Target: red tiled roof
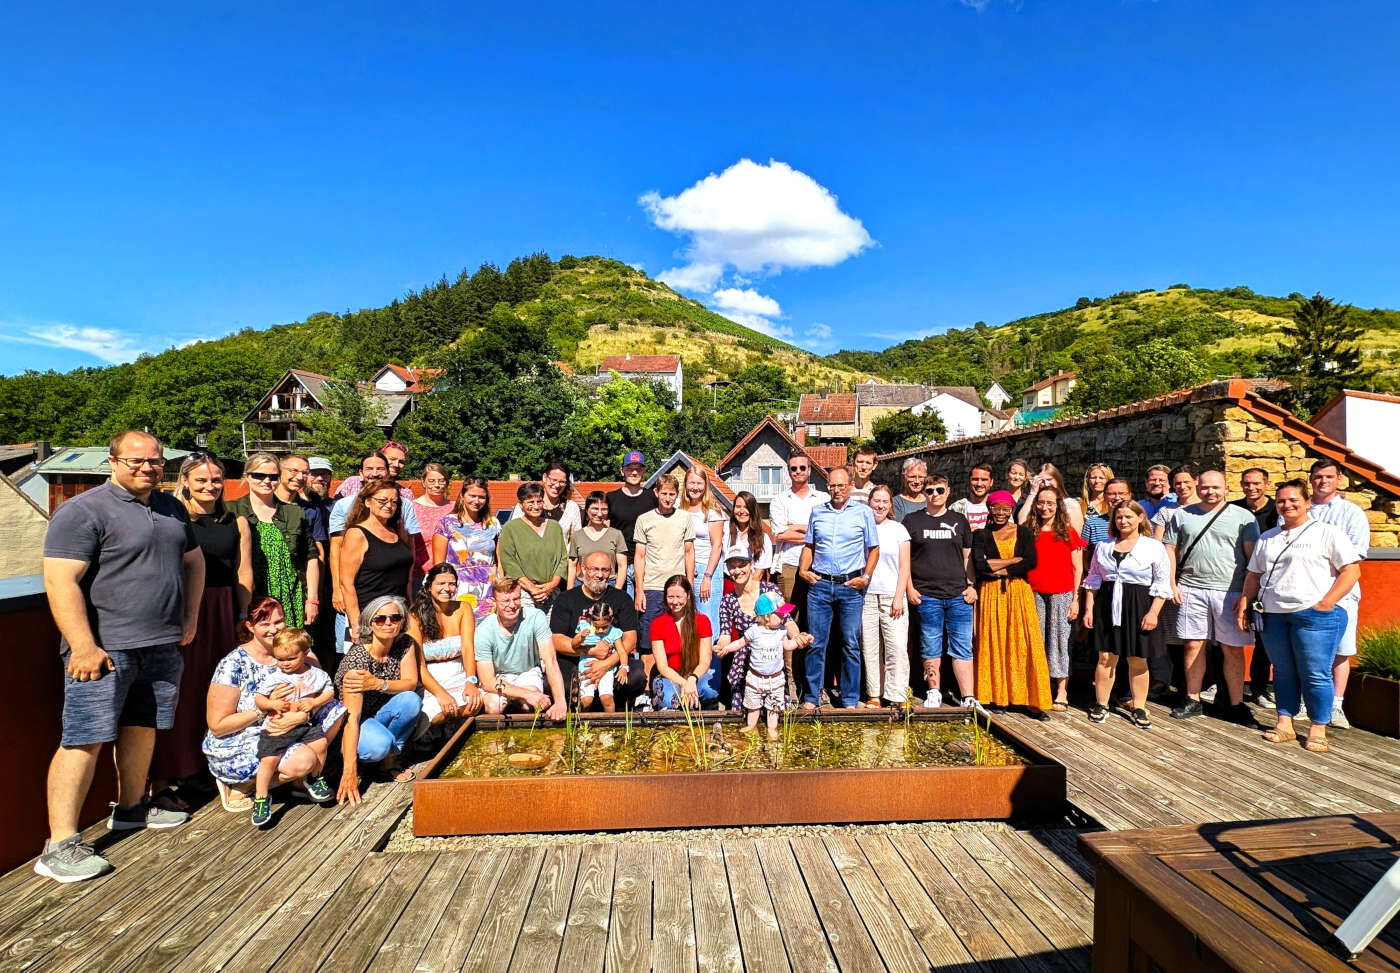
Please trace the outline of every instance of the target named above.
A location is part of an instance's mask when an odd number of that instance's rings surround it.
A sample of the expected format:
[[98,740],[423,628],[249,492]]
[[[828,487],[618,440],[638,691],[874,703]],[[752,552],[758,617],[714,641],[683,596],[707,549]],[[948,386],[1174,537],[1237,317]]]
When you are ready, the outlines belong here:
[[717,468],[725,468],[764,427],[771,427],[789,444],[789,459],[793,454],[806,456],[816,466],[826,470],[812,455],[812,450],[817,447],[805,446],[801,444],[770,414],[758,422],[717,464]]
[[879,461],[898,460],[911,455],[933,453],[948,449],[1018,437],[1040,435],[1047,431],[1074,428],[1139,414],[1154,412],[1186,403],[1230,400],[1262,422],[1298,441],[1310,452],[1334,460],[1345,471],[1400,497],[1400,477],[1357,454],[1283,408],[1265,399],[1258,390],[1280,388],[1285,384],[1274,380],[1236,379],[1208,383],[1107,410],[958,440],[934,446],[917,447],[879,456]]
[[848,448],[843,445],[807,445],[804,449],[813,462],[827,470],[847,464]]
[[560,360],[556,360],[553,363],[560,372],[566,376],[575,376],[575,371],[567,362]]
[[643,355],[627,354],[606,356],[598,367],[599,373],[614,371],[622,373],[642,372],[673,373],[680,367],[681,359],[675,355]]
[[1021,391],[1023,395],[1029,393],[1041,390],[1063,380],[1068,380],[1077,378],[1077,372],[1064,372],[1062,371],[1044,379]]
[[857,395],[853,393],[812,393],[802,395],[799,400],[798,421],[805,423],[854,423],[857,407]]

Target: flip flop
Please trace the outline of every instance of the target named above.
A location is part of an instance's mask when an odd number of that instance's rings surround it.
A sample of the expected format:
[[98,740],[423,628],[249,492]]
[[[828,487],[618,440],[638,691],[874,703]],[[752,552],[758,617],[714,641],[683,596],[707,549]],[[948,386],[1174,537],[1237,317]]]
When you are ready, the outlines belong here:
[[1325,753],[1330,752],[1330,747],[1326,739],[1308,738],[1304,744],[1304,749],[1310,752],[1319,753]]
[[221,805],[225,811],[236,813],[247,813],[252,807],[253,803],[252,798],[237,788],[231,787],[222,781],[216,778],[216,785]]
[[1052,705],[1053,710],[1058,711],[1066,711],[1070,708],[1067,702],[1055,701]]
[[1285,735],[1281,734],[1277,729],[1272,729],[1262,733],[1262,738],[1266,741],[1272,743],[1287,743],[1296,741],[1297,737],[1296,732]]
[[392,781],[399,783],[410,783],[416,779],[416,771],[411,768],[404,767],[393,770],[387,771]]

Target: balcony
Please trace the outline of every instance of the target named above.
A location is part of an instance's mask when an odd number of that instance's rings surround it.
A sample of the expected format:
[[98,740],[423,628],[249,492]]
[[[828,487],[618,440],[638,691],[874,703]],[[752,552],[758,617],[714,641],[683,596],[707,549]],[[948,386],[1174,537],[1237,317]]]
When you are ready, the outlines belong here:
[[255,415],[254,421],[263,424],[295,423],[307,410],[271,409],[272,410],[259,410]]
[[788,487],[786,483],[762,483],[747,481],[725,481],[727,485],[736,493],[743,491],[750,492],[759,502],[768,502]]
[[305,452],[311,449],[312,444],[308,441],[299,439],[250,439],[246,441],[247,453],[266,452],[277,454],[296,452]]

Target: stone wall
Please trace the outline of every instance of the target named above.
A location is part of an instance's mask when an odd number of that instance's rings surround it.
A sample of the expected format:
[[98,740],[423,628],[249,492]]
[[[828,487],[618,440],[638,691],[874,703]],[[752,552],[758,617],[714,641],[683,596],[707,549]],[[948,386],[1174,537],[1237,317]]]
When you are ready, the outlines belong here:
[[[1243,407],[1238,397],[1203,398],[1198,395],[1154,409],[1149,402],[1127,407],[1101,417],[1039,425],[964,441],[957,441],[883,458],[877,476],[895,485],[904,458],[913,454],[925,459],[931,470],[948,476],[958,496],[973,464],[990,463],[999,480],[1012,459],[1024,458],[1034,466],[1049,461],[1061,470],[1071,491],[1078,494],[1084,471],[1095,462],[1105,463],[1140,490],[1147,468],[1160,463],[1175,466],[1185,461],[1225,470],[1233,498],[1239,497],[1238,475],[1251,466],[1265,469],[1274,483],[1294,477],[1306,478],[1309,465],[1323,454],[1310,451],[1303,441],[1262,416]],[[1364,507],[1372,524],[1372,547],[1389,548],[1400,546],[1400,496],[1343,469],[1344,496]]]

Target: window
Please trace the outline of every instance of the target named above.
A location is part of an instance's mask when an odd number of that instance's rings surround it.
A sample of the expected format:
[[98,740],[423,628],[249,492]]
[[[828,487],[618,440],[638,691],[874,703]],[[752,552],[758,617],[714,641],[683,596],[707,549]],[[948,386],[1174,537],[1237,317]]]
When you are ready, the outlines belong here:
[[782,481],[783,468],[779,466],[763,466],[759,468],[759,484],[775,486],[781,485]]

